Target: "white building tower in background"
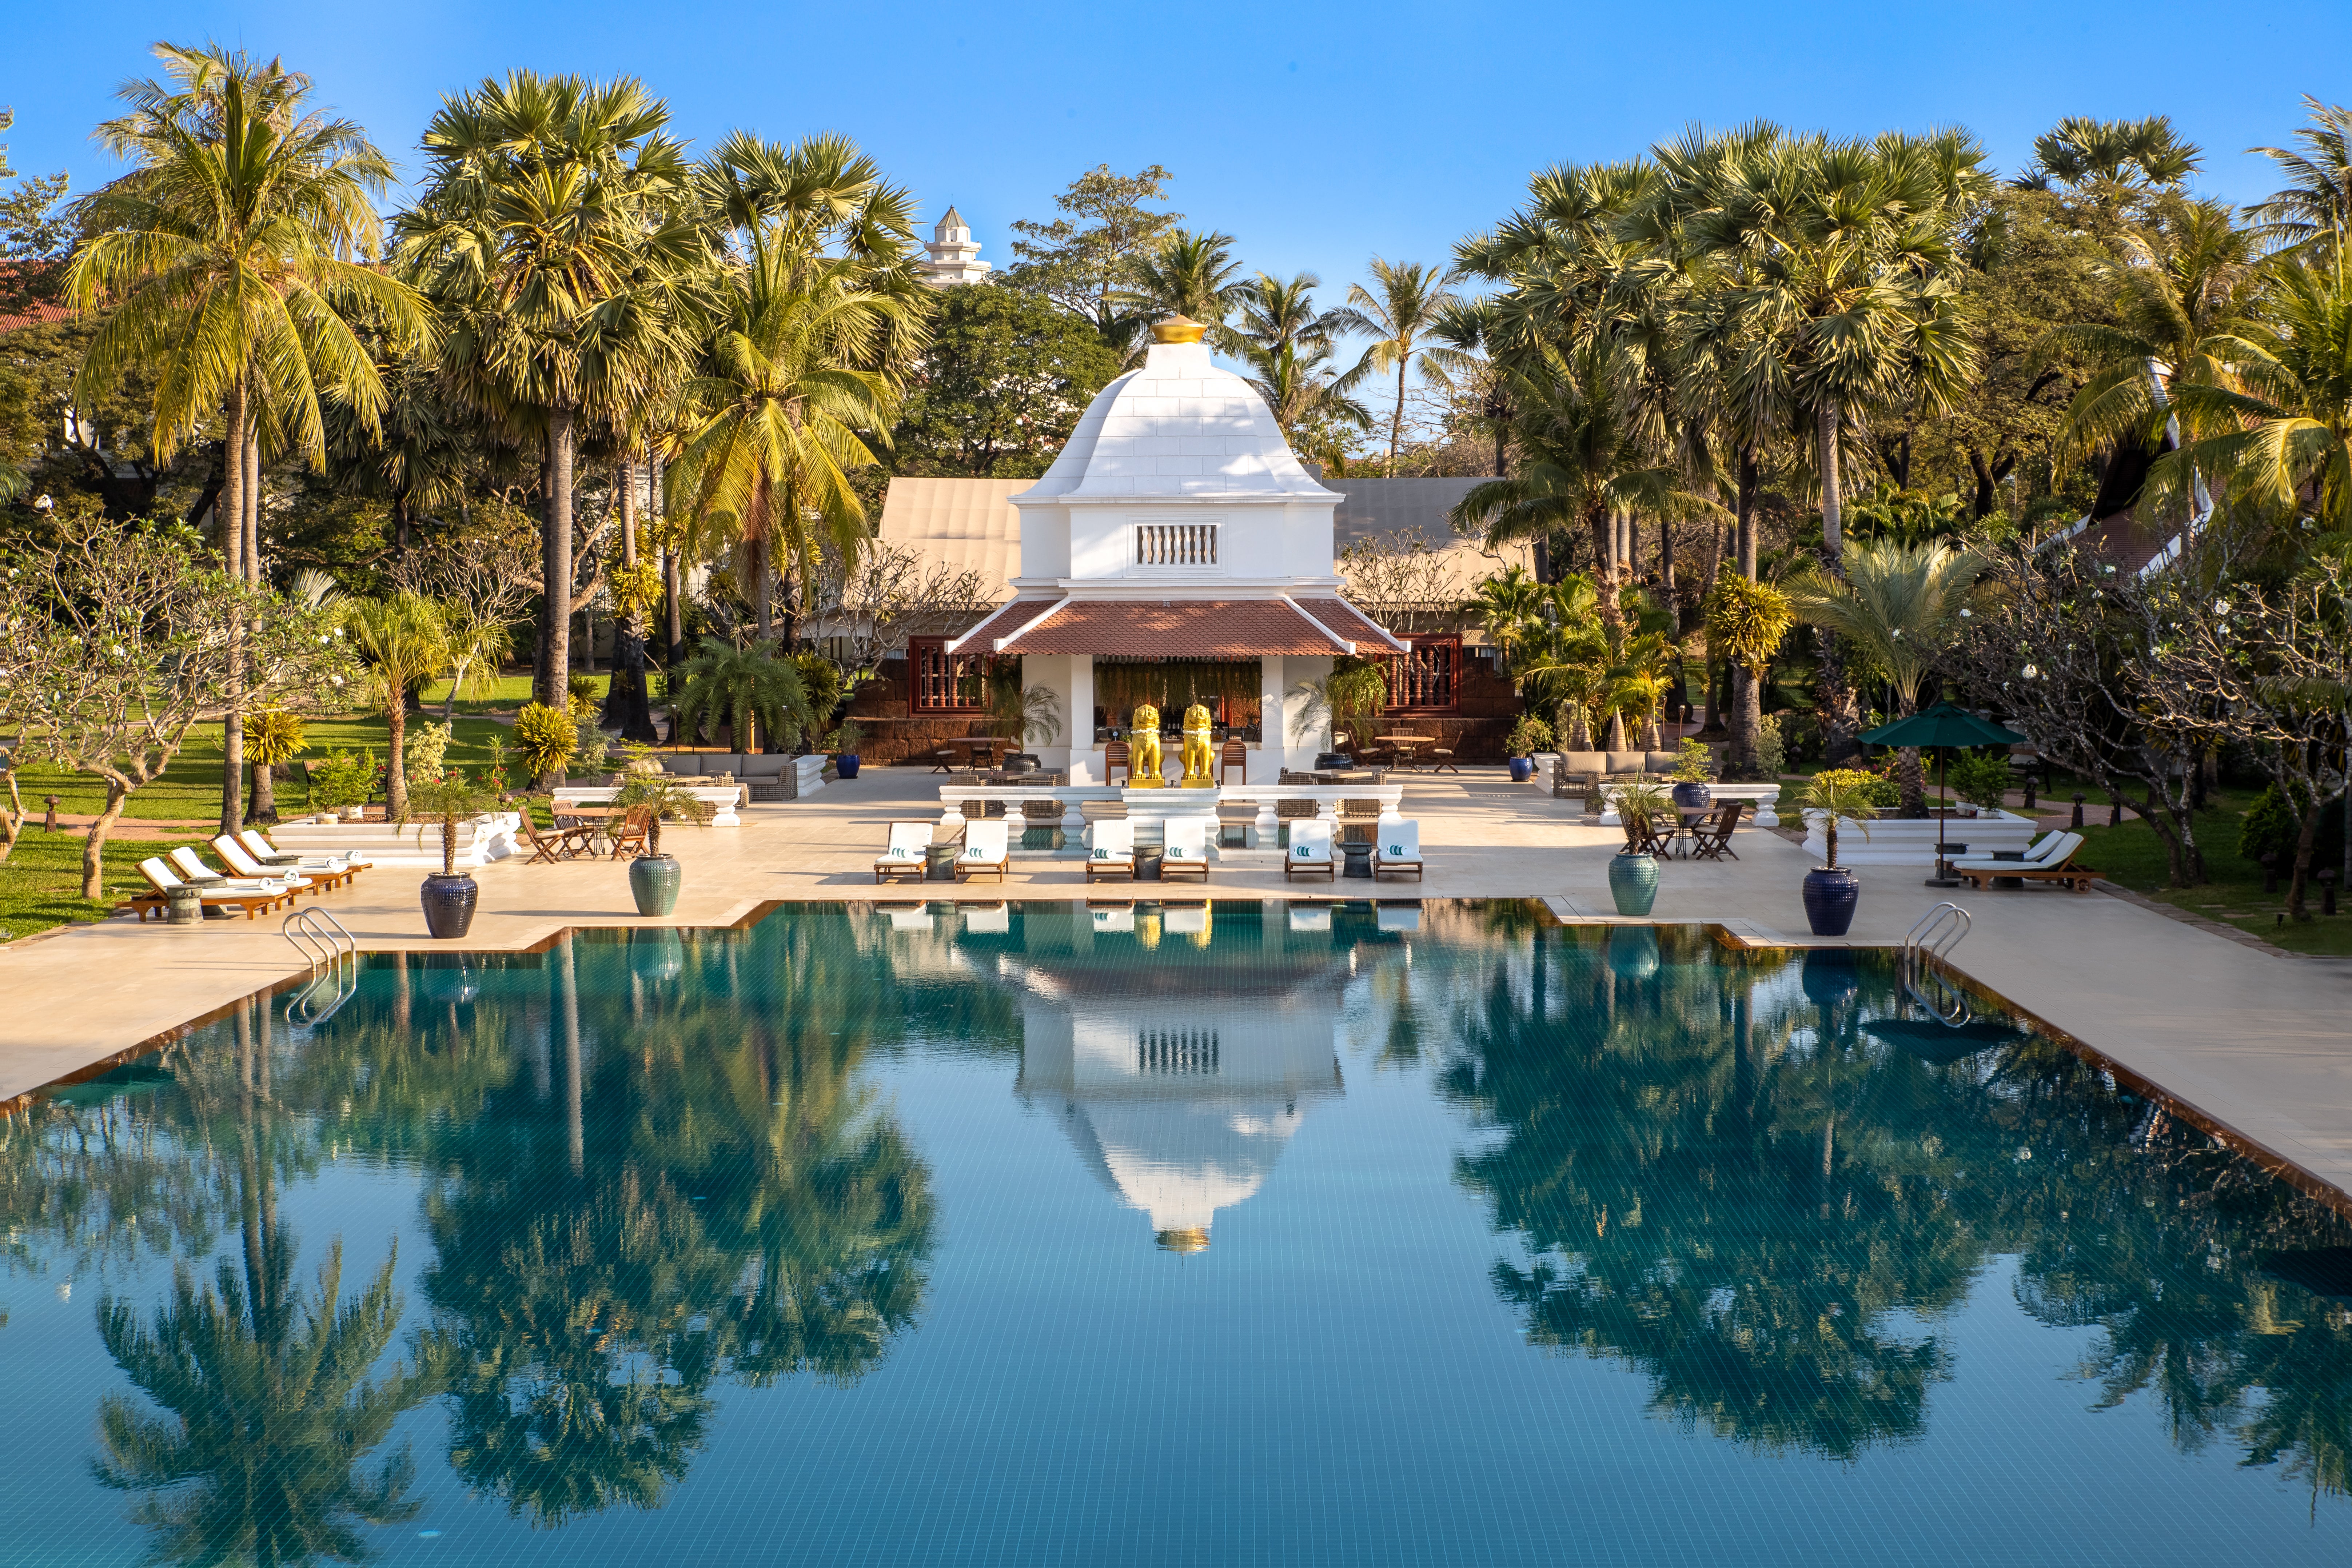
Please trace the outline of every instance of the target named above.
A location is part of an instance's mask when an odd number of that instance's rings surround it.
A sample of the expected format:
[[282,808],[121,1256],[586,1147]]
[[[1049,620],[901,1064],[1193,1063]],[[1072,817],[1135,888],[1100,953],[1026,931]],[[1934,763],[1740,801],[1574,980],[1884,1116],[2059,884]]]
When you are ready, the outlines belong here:
[[980,246],[972,240],[970,229],[952,205],[935,226],[933,240],[925,246],[929,259],[919,264],[929,284],[935,288],[985,280],[992,269],[991,264],[978,259]]

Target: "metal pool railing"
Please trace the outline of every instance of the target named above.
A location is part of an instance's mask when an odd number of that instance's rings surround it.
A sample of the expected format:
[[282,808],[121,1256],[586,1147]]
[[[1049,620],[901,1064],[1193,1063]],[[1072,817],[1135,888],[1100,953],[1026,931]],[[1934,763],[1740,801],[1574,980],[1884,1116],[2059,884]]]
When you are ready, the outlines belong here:
[[289,1025],[304,1032],[324,1023],[357,993],[360,963],[356,940],[330,912],[314,907],[295,911],[281,923],[281,933],[305,958],[312,975],[310,984],[288,1001],[285,1016]]
[[1972,1012],[1965,993],[1937,970],[1936,963],[1945,960],[1970,931],[1973,922],[1968,911],[1947,900],[1933,907],[1907,931],[1900,951],[1902,982],[1907,996],[1948,1027],[1958,1028],[1972,1021]]

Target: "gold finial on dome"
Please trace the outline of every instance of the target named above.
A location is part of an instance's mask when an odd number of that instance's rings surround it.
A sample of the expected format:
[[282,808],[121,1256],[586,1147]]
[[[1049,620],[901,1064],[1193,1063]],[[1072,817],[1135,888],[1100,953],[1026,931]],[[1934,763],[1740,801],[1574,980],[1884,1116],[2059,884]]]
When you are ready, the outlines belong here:
[[1209,1233],[1205,1226],[1191,1226],[1160,1230],[1154,1234],[1159,1248],[1185,1255],[1195,1254],[1206,1250],[1209,1245]]
[[1152,330],[1155,342],[1162,344],[1181,343],[1198,343],[1203,341],[1206,326],[1181,314],[1153,323]]

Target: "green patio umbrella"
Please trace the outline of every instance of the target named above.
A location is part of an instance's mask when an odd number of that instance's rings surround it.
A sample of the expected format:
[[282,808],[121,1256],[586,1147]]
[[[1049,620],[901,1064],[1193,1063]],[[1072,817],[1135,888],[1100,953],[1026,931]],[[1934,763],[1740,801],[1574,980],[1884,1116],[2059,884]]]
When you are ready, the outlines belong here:
[[[1863,733],[1858,739],[1865,742],[1896,747],[1934,748],[1937,755],[1939,796],[1944,787],[1948,748],[2014,743],[2029,737],[1979,718],[1948,701],[1940,701],[1925,710]],[[1937,871],[1946,870],[1944,817],[1939,811]],[[1958,879],[1946,875],[1927,878],[1927,885],[1946,888],[1956,886]]]

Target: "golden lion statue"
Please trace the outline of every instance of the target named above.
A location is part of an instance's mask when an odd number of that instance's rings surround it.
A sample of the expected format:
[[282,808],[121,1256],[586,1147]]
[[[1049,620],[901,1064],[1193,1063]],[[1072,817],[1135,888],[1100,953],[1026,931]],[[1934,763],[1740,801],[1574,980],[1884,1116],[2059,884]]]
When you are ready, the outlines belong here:
[[1205,705],[1194,703],[1185,711],[1182,726],[1181,758],[1184,772],[1179,784],[1183,787],[1213,787],[1214,781],[1211,774],[1213,714]]
[[1160,737],[1160,714],[1156,706],[1146,702],[1134,710],[1131,718],[1131,760],[1129,787],[1161,787],[1165,783],[1162,773],[1162,752]]

